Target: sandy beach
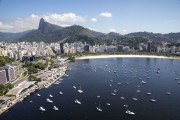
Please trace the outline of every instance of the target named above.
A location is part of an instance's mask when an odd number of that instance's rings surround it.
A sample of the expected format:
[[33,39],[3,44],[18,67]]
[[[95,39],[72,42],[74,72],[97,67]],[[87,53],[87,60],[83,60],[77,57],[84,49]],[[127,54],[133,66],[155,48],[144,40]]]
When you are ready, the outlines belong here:
[[92,56],[84,56],[76,58],[77,59],[81,60],[82,59],[90,59],[105,58],[156,58],[171,59],[176,59],[180,60],[180,57],[170,57],[162,56],[148,55],[96,55]]

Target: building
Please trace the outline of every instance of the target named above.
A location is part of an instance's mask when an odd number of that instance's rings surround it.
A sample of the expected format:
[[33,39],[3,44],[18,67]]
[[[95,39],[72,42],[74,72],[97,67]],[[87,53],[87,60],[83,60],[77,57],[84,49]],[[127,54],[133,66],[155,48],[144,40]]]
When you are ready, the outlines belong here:
[[60,46],[61,54],[64,54],[64,43],[60,43]]
[[124,48],[124,46],[122,45],[117,45],[117,51],[119,52],[123,52]]
[[89,52],[90,51],[90,47],[87,43],[84,47],[84,52]]
[[147,52],[151,52],[151,44],[153,42],[149,40],[147,43]]
[[6,70],[0,70],[0,84],[4,84],[7,83],[8,80],[7,79]]

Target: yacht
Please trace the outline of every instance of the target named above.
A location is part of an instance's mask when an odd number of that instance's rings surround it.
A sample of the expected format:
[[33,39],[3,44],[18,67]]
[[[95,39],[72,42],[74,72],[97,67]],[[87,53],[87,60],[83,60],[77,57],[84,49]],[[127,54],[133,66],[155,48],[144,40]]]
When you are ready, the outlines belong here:
[[119,83],[121,82],[117,83],[119,85],[122,83]]
[[97,97],[98,98],[100,98],[99,94]]
[[126,99],[124,97],[120,97],[122,99]]
[[117,95],[115,93],[111,93],[112,97],[113,96]]
[[63,92],[60,91],[59,94],[62,95],[63,95]]
[[137,101],[139,99],[135,97],[131,98],[135,101]]
[[50,93],[49,97],[52,98],[53,97]]
[[79,93],[83,93],[83,90],[81,88],[81,84],[80,87],[78,91]]
[[50,103],[53,103],[53,101],[48,98],[45,100]]
[[142,84],[146,84],[146,82],[142,80],[141,83]]
[[74,89],[76,89],[76,86],[73,86]]
[[138,89],[138,90],[135,91],[139,93],[142,91]]
[[152,102],[156,102],[156,100],[155,99],[151,99],[148,101]]
[[81,103],[80,101],[76,99],[74,102],[78,104],[82,104]]
[[36,95],[40,97],[42,95],[38,94]]
[[56,111],[60,110],[55,106],[53,106],[53,109]]
[[102,112],[102,109],[100,107],[100,102],[98,107],[96,107],[96,109],[97,111]]
[[110,103],[106,103],[106,105],[110,106],[111,104]]
[[151,92],[147,92],[146,95],[151,95],[152,93]]
[[125,113],[129,115],[135,115],[135,113],[129,110],[126,110]]
[[46,111],[44,107],[43,109],[42,105],[39,109],[39,110],[44,111]]

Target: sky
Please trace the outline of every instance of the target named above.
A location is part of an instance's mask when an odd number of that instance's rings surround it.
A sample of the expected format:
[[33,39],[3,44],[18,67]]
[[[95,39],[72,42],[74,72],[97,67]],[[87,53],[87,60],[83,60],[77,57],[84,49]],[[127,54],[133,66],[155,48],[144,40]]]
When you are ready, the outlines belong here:
[[142,32],[144,31],[156,33],[163,33],[180,32],[180,0],[0,0],[0,32],[11,32],[15,33],[38,28],[40,18],[44,18],[48,22],[59,25],[64,27],[76,24],[76,25],[80,25],[93,30],[105,33],[112,32],[116,32],[121,34],[125,34],[133,32]]

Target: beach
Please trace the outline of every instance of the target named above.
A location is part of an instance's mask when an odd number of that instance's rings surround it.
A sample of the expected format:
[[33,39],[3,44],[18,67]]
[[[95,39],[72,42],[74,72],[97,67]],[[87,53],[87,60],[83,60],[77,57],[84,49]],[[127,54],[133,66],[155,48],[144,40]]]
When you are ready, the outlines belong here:
[[165,59],[176,59],[180,60],[180,57],[169,57],[163,56],[149,55],[96,55],[92,56],[87,56],[77,57],[76,59],[80,60],[83,59],[91,59],[106,58],[159,58],[162,59],[160,58]]

